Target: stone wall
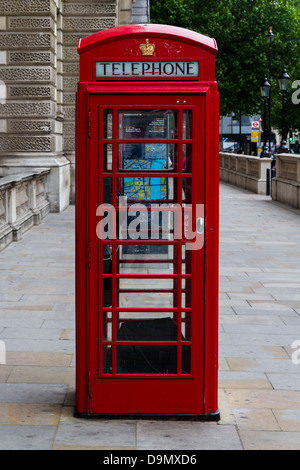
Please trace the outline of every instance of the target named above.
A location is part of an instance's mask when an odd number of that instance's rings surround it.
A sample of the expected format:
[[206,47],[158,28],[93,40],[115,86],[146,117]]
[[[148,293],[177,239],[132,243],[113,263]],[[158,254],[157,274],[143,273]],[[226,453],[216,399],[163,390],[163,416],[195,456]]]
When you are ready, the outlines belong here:
[[219,156],[220,176],[220,180],[253,192],[257,194],[266,194],[266,170],[271,168],[271,159],[260,158],[251,156],[224,152],[220,152]]
[[63,149],[65,155],[71,163],[71,202],[74,202],[75,196],[75,95],[79,78],[79,59],[77,48],[79,39],[104,29],[110,28],[117,25],[117,10],[118,6],[116,2],[111,0],[104,1],[92,0],[88,2],[81,0],[65,0],[62,4],[62,33],[61,40],[62,46],[58,53],[62,52],[61,63],[62,81],[61,85],[64,141]]
[[275,156],[276,160],[276,177],[272,179],[272,199],[289,205],[297,209],[300,209],[300,155],[288,154],[279,154]]
[[47,199],[47,180],[50,170],[46,169],[29,172],[16,174],[0,178],[0,251],[13,241],[17,241],[21,239],[23,234],[34,225],[38,225],[43,218],[50,212],[50,205]]
[[0,166],[2,175],[9,175],[32,168],[47,167],[51,168],[49,201],[52,210],[57,211],[63,210],[69,203],[69,196],[70,164],[63,154],[63,128],[58,103],[57,84],[59,75],[57,67],[58,27],[57,21],[61,0],[0,0],[0,49],[1,53],[0,78],[4,84],[6,93],[2,97],[0,107]]

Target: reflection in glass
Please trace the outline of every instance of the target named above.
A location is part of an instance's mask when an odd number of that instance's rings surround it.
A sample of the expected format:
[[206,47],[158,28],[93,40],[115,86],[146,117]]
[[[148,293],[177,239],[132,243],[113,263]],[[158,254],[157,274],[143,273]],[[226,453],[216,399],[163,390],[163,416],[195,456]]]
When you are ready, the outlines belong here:
[[150,207],[147,202],[140,203],[137,201],[133,204],[127,203],[126,212],[124,208],[120,207],[119,226],[119,240],[150,240],[154,241],[163,240],[173,240],[181,238],[182,213],[181,208],[175,207],[171,204],[167,203],[163,204],[154,204]]
[[104,172],[113,170],[112,169],[112,144],[103,144],[103,170]]
[[161,170],[170,171],[174,169],[174,163],[177,159],[177,145],[173,144],[155,143],[127,143],[118,145],[119,169],[129,171],[152,171]]
[[111,110],[106,110],[106,108],[103,112],[103,138],[111,139],[112,138],[113,120],[113,111]]
[[132,321],[133,322],[149,320],[159,319],[168,317],[171,318],[173,323],[176,322],[175,317],[178,314],[175,312],[170,312],[150,311],[119,311],[118,314],[118,330],[122,324],[123,323]]
[[169,316],[165,316],[160,318],[144,319],[125,319],[119,322],[118,334],[117,335],[117,340],[122,341],[128,341],[132,342],[137,341],[177,341],[177,323]]
[[103,273],[106,274],[111,274],[112,272],[112,245],[104,244],[102,246],[103,270]]
[[[117,255],[118,257],[117,272],[123,274],[174,274],[177,270],[177,246],[169,245],[140,245],[120,245]],[[149,280],[150,286],[151,284],[151,280]]]
[[112,279],[110,278],[103,278],[103,291],[102,289],[103,295],[103,307],[111,307],[112,305]]
[[104,345],[103,348],[103,373],[106,374],[111,374],[112,372],[112,346],[110,345]]
[[117,373],[157,374],[177,374],[177,346],[167,346],[163,345],[159,346],[149,345],[123,345],[121,346],[117,346]]
[[117,138],[130,139],[173,139],[178,137],[178,110],[165,110],[161,109],[155,110],[145,110],[126,110],[118,111],[119,134]]
[[173,195],[176,194],[177,186],[177,179],[163,176],[153,176],[149,177],[145,176],[128,176],[123,178],[118,178],[118,194],[124,196],[129,200],[137,202],[140,201],[149,201],[161,203],[168,201],[171,202],[176,202]]
[[119,288],[121,289],[133,291],[138,291],[143,292],[148,290],[159,291],[157,292],[168,290],[174,290],[174,279],[165,279],[157,278],[159,279],[151,278],[151,282],[146,278],[139,279],[133,278],[135,279],[125,278],[119,280]]
[[190,345],[183,345],[182,348],[182,354],[181,373],[184,374],[190,374],[191,372],[191,364],[190,366],[191,361],[190,352],[191,348]]
[[192,179],[190,178],[183,178],[182,181],[182,199],[185,204],[192,204]]
[[192,139],[192,110],[184,110],[183,113],[183,139]]
[[[170,317],[160,317],[151,319],[140,319],[132,320],[128,319],[121,322],[118,329],[117,340],[133,343],[130,345],[121,345],[117,346],[117,373],[123,373],[167,374],[177,374],[177,346],[173,345],[151,345],[135,344],[133,342],[152,341],[177,341],[177,323]],[[182,373],[190,373],[190,348],[186,345],[182,345]],[[186,339],[182,334],[182,340]]]
[[[102,244],[102,268],[104,274],[112,274],[112,246],[107,244]],[[102,290],[103,302],[102,300],[103,307],[111,307],[112,303],[112,278],[103,278],[102,286]]]
[[112,339],[112,312],[103,312],[103,340],[107,341],[111,341]]
[[189,341],[191,340],[191,312],[189,311],[185,311],[187,312],[182,312],[181,326],[182,338]]
[[182,245],[182,274],[191,274],[191,250],[186,250],[186,249],[185,245]]
[[[187,279],[186,280],[186,286],[184,290],[182,292],[182,299],[181,303],[182,307],[190,308],[191,306],[191,279],[189,278]],[[199,298],[199,303],[201,302],[201,298]]]
[[183,144],[182,147],[182,156],[183,162],[182,160],[183,171],[186,172],[192,172],[192,144]]
[[104,177],[103,180],[103,203],[110,204],[112,204],[112,178],[110,177]]
[[164,293],[160,292],[156,293],[138,292],[140,293],[119,293],[119,301],[120,307],[125,308],[140,308],[141,304],[145,308],[172,308],[177,306],[177,297],[170,293]]

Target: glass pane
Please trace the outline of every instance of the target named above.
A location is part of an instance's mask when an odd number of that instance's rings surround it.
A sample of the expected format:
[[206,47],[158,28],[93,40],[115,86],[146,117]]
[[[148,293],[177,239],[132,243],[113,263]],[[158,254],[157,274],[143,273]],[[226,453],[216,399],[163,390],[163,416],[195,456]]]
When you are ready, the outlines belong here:
[[[146,245],[138,244],[136,245],[119,245],[116,252],[117,266],[117,274],[123,274],[178,274],[178,267],[177,246],[173,245]],[[182,268],[182,274],[191,274],[191,251],[188,249],[185,257],[182,261],[181,270]],[[109,270],[111,270],[111,263],[109,258],[110,250],[106,257],[109,259],[104,259],[103,264],[106,268],[105,273],[109,274]],[[109,245],[104,246],[109,250]],[[184,245],[182,249],[186,249]]]
[[[186,249],[185,245],[182,245],[182,274],[191,274],[191,250],[186,250]],[[185,284],[186,286],[186,283]]]
[[191,173],[192,171],[192,144],[183,144],[182,147],[182,159],[183,172],[186,172]]
[[159,278],[157,279],[153,278],[149,279],[145,278],[123,278],[119,280],[119,288],[123,291],[128,291],[145,292],[149,290],[158,291],[158,292],[165,291],[174,291],[175,294],[174,285],[174,279],[163,279]]
[[191,339],[191,312],[187,311],[189,312],[182,312],[181,327],[182,336],[182,340],[185,340],[190,341]]
[[112,372],[112,346],[110,345],[104,345],[103,348],[103,373],[106,374],[111,374]]
[[182,199],[185,204],[192,204],[192,178],[183,178],[182,181]]
[[[112,274],[112,246],[107,244],[103,244],[100,251],[102,258],[102,269],[103,274]],[[102,285],[103,289],[102,290],[103,299],[102,304],[103,307],[112,307],[112,278],[103,278]]]
[[112,144],[104,144],[103,147],[103,171],[111,171],[112,169]]
[[103,273],[106,274],[111,274],[112,272],[112,245],[104,244],[102,245],[102,249],[103,269]]
[[116,237],[117,229],[117,222],[115,214],[115,210],[112,204],[112,178],[103,178],[102,197],[103,203],[99,204],[96,213],[97,217],[99,217],[96,227],[96,233],[99,240],[110,240]]
[[103,307],[111,307],[112,305],[112,279],[110,278],[103,278],[103,303],[102,301]]
[[149,205],[147,205],[136,203],[136,205],[128,205],[128,212],[122,211],[119,217],[120,222],[119,233],[119,240],[173,240],[178,238],[179,230],[177,230],[181,221],[181,212],[172,210],[172,206],[168,204],[164,204],[163,207],[158,204],[154,207],[149,208]]
[[112,110],[104,110],[103,113],[103,138],[111,139],[112,138],[113,126],[113,114]]
[[112,178],[110,177],[106,177],[104,178],[103,179],[103,203],[106,204],[112,204]]
[[173,144],[155,143],[127,143],[118,145],[119,169],[130,171],[170,171],[174,169],[175,163],[177,160],[177,145]]
[[107,341],[111,341],[112,339],[112,312],[103,312],[103,340]]
[[119,133],[118,138],[129,139],[172,139],[178,137],[178,110],[123,110],[118,112]]
[[[191,306],[191,279],[189,278],[187,279],[186,280],[186,284],[185,288],[182,292],[182,307],[190,308]],[[199,297],[199,305],[201,301],[201,300]]]
[[135,293],[119,293],[119,303],[120,307],[125,308],[141,308],[141,304],[144,308],[172,308],[177,307],[177,296],[172,293],[155,292],[153,293],[143,292]]
[[183,345],[182,348],[182,359],[181,370],[182,374],[189,374],[191,373],[190,362],[191,362],[190,355],[190,351],[191,347],[188,345]]
[[177,341],[177,323],[170,317],[164,313],[162,317],[147,319],[142,318],[143,314],[139,314],[139,318],[133,318],[131,312],[131,319],[125,318],[120,319],[117,335],[117,340],[122,341],[128,341],[132,342],[137,341]]
[[192,110],[184,110],[183,113],[183,139],[192,139]]
[[168,346],[162,345],[158,346],[150,345],[152,346],[136,345],[123,345],[121,346],[117,346],[117,373],[132,374],[136,373],[141,374],[177,374],[177,346]]
[[117,254],[118,261],[117,268],[117,272],[123,274],[175,274],[177,271],[177,246],[169,245],[140,245],[126,245],[120,246]]
[[[176,317],[177,313],[175,312],[144,311],[140,311],[136,312],[127,311],[125,312],[118,312],[118,320],[119,318],[118,329],[119,329],[123,322],[135,322],[149,320],[170,318],[175,325],[177,325],[176,321]],[[177,339],[175,336],[175,341]],[[154,340],[154,337],[151,339]]]
[[176,194],[177,186],[177,179],[158,176],[152,177],[128,177],[118,178],[118,190],[119,194],[128,198],[126,199],[137,201],[165,201],[176,202],[174,198]]

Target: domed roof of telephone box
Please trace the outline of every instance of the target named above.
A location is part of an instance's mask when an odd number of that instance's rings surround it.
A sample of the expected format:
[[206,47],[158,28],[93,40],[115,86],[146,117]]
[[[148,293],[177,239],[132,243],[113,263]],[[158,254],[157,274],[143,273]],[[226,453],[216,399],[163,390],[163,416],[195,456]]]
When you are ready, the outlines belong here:
[[206,36],[191,30],[179,27],[159,24],[135,24],[131,25],[121,26],[104,30],[81,39],[78,44],[78,50],[79,54],[82,54],[105,44],[116,41],[123,41],[132,37],[149,38],[168,39],[188,44],[194,46],[211,53],[212,54],[216,54],[217,50],[217,45],[215,39]]

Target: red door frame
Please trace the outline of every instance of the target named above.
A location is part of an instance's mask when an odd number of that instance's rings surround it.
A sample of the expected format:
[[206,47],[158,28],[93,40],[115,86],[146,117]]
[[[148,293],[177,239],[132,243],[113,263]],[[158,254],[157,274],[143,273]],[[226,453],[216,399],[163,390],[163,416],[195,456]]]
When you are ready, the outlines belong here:
[[[89,285],[93,280],[89,275],[95,268],[94,264],[97,260],[97,253],[90,237],[88,212],[95,214],[98,201],[88,195],[89,177],[96,170],[93,165],[97,159],[91,160],[88,166],[89,145],[92,140],[91,136],[96,132],[96,120],[92,119],[88,126],[91,92],[98,95],[100,86],[79,84],[77,99],[78,114],[77,121],[77,225],[76,232],[77,248],[76,252],[77,268],[76,272],[77,318],[77,414],[93,414],[90,399],[95,380],[92,369],[88,366],[99,356],[94,349],[90,349],[89,333],[93,327],[93,319],[90,315],[89,294]],[[216,159],[218,149],[214,138],[218,128],[218,99],[216,86],[201,88],[193,87],[194,96],[201,95],[205,101],[205,115],[207,126],[203,127],[205,166],[204,176],[206,224],[205,243],[205,279],[203,279],[203,288],[205,292],[204,320],[198,340],[203,343],[203,351],[201,372],[202,376],[201,399],[201,406],[192,410],[174,409],[174,402],[170,408],[164,407],[163,414],[173,414],[192,415],[208,419],[217,419],[218,414],[217,403],[217,357],[218,353],[217,340],[218,275],[218,165]],[[152,383],[149,394],[149,380],[155,381],[158,391],[161,395],[165,381],[172,384],[173,378],[126,378],[103,379],[104,382],[114,381],[114,388],[103,389],[103,398],[109,393],[111,401],[120,402],[120,391],[125,380],[130,382],[129,388],[130,392],[138,393],[137,381],[142,382],[140,390],[148,391],[149,396],[143,403],[149,403],[153,392]],[[176,403],[186,399],[185,381],[190,379],[176,379]],[[122,406],[105,414],[131,414],[135,412],[131,409],[123,413],[126,395]],[[110,93],[118,93],[122,88],[120,84],[109,89]],[[157,414],[157,408],[148,405],[146,413]],[[143,87],[143,93],[155,93],[154,87]],[[174,83],[171,88],[167,85],[169,96],[174,96]],[[184,96],[182,92],[175,96],[180,100]],[[102,92],[107,92],[109,87],[103,87]],[[169,400],[169,387],[165,398]],[[162,92],[162,85],[156,88]]]

